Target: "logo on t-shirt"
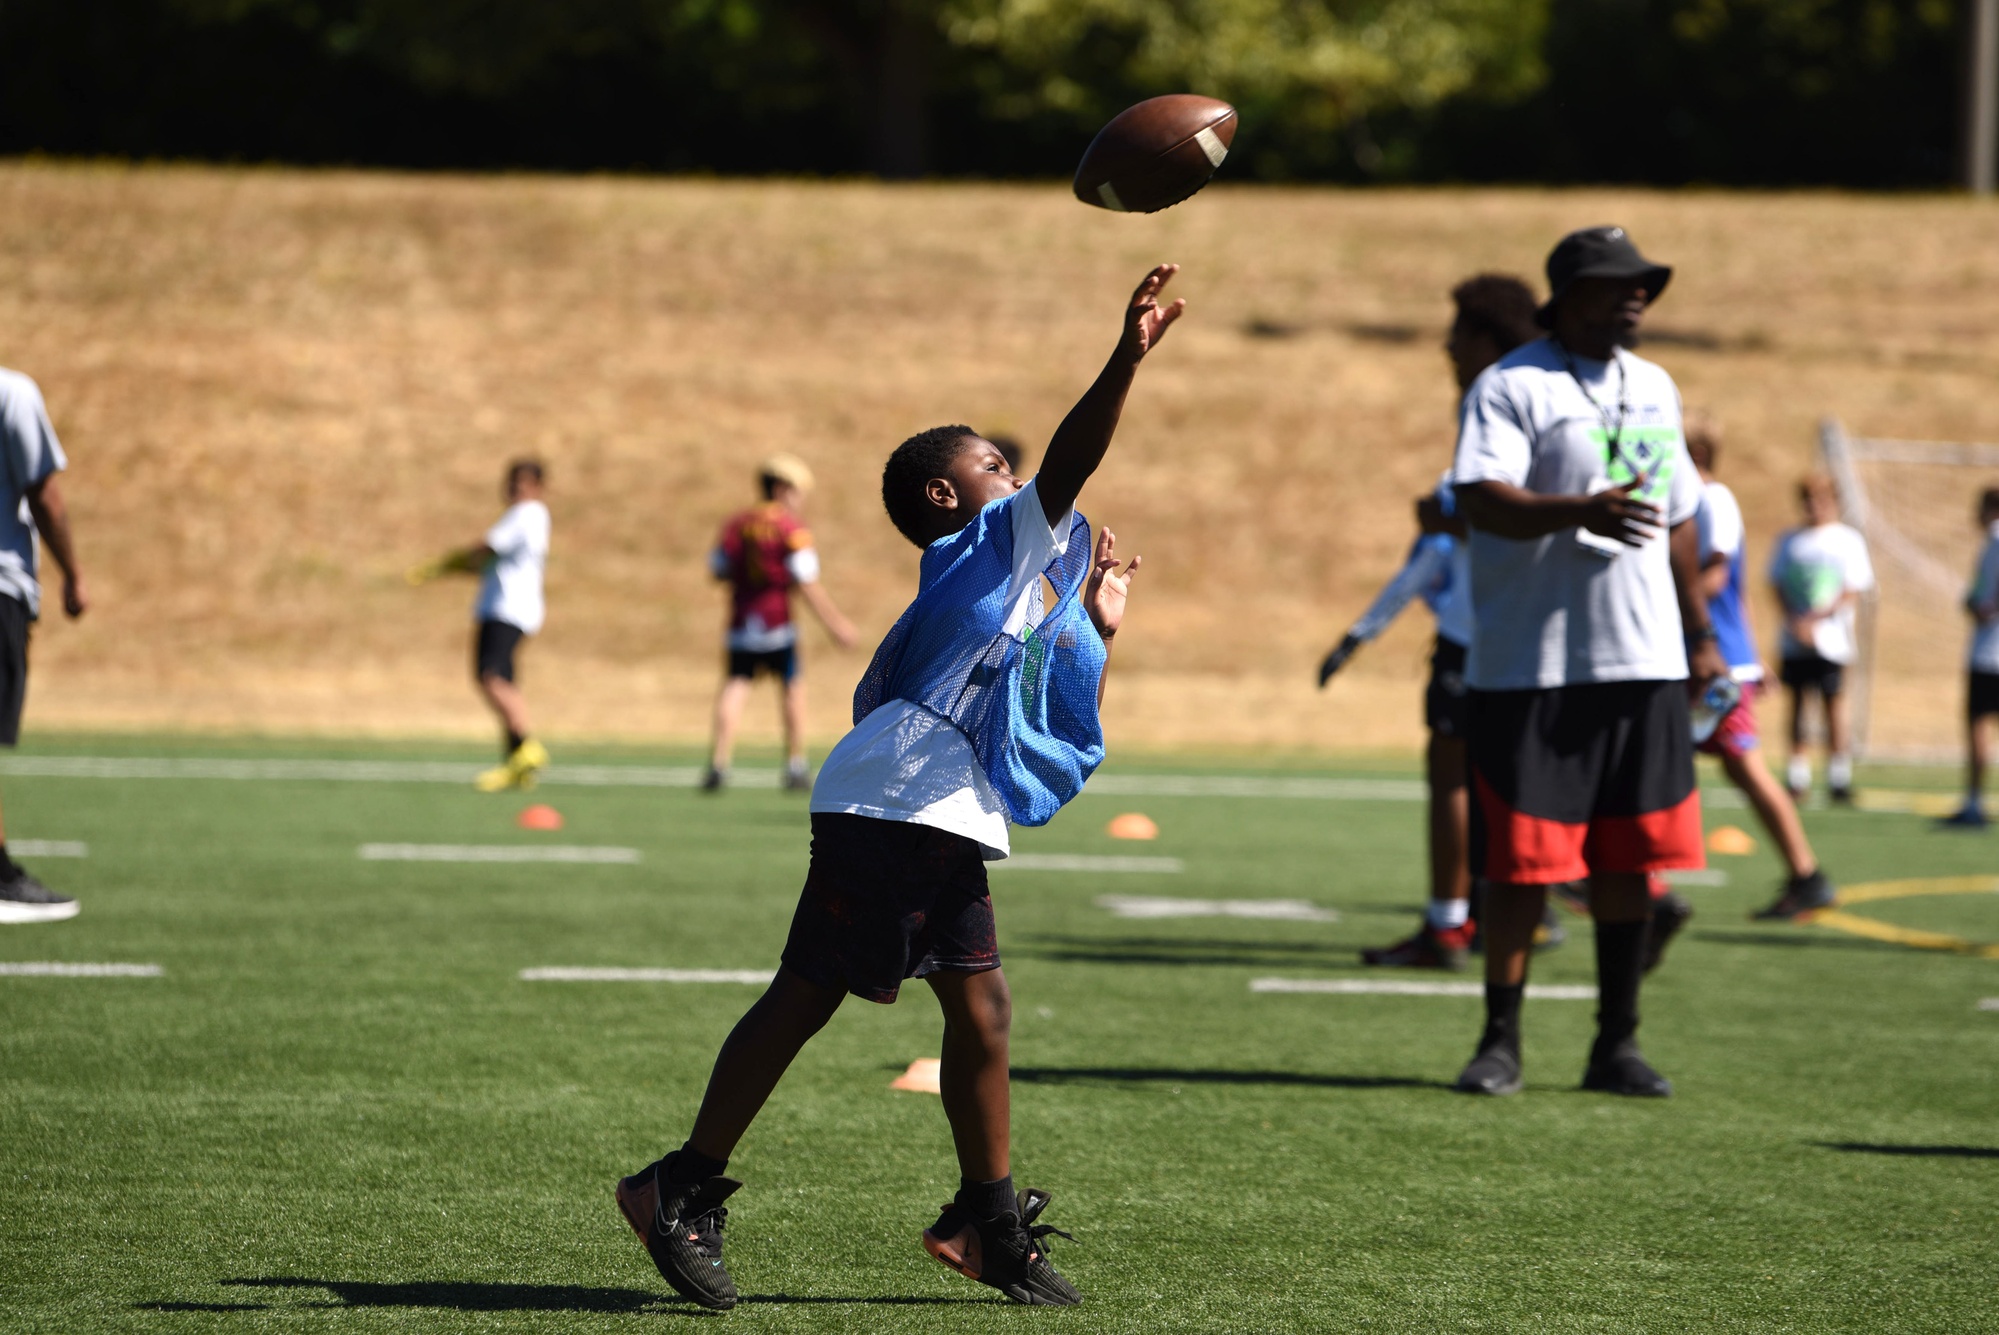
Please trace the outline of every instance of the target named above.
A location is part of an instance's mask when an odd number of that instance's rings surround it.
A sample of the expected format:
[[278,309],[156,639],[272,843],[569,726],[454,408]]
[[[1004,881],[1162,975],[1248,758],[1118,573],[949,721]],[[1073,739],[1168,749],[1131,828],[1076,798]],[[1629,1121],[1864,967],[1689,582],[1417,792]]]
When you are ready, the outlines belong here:
[[1664,508],[1669,498],[1678,460],[1679,429],[1671,425],[1627,426],[1619,435],[1616,451],[1611,451],[1609,431],[1601,427],[1591,428],[1588,436],[1596,446],[1606,451],[1608,461],[1605,474],[1612,486],[1622,485],[1642,475],[1647,479],[1646,484],[1633,493],[1635,498]]

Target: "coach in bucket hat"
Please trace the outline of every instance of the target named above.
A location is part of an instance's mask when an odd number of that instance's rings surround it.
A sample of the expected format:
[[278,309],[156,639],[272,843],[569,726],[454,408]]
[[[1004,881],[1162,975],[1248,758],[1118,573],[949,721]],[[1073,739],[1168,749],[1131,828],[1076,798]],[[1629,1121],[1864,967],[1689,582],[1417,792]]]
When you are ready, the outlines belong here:
[[1560,240],[1549,255],[1545,266],[1551,294],[1534,318],[1544,328],[1553,328],[1553,314],[1564,295],[1578,280],[1594,278],[1640,280],[1645,291],[1647,306],[1661,295],[1672,275],[1672,269],[1644,258],[1623,227],[1606,225],[1574,231]]

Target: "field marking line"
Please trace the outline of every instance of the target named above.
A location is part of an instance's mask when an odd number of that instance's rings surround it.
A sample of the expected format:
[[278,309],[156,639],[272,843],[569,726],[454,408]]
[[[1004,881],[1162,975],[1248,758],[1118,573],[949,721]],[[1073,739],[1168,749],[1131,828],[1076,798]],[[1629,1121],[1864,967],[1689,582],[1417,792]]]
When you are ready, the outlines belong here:
[[1725,870],[1712,868],[1700,870],[1676,870],[1663,873],[1663,877],[1668,884],[1710,887],[1726,886],[1729,882],[1729,876]]
[[641,861],[641,853],[638,849],[609,846],[549,845],[444,845],[372,843],[361,845],[357,851],[361,860],[448,863],[540,863],[632,865]]
[[1999,894],[1999,877],[1988,875],[1901,879],[1851,886],[1837,893],[1832,907],[1812,913],[1805,921],[1861,937],[1910,947],[1999,960],[1999,944],[1980,943],[1950,934],[1908,928],[1844,910],[1850,905],[1929,896],[1977,894]]
[[[430,761],[117,757],[0,755],[0,776],[98,779],[375,782],[470,785],[485,764]],[[1424,801],[1428,787],[1418,779],[1236,775],[1097,774],[1085,786],[1084,795],[1117,796],[1272,798],[1348,801]],[[706,774],[702,766],[568,765],[557,763],[539,773],[544,785],[592,787],[696,788]],[[780,770],[743,767],[729,772],[731,787],[773,789],[779,786]],[[1720,786],[1700,789],[1703,803],[1712,809],[1741,808],[1747,804],[1734,789]]]
[[1185,870],[1184,860],[1175,857],[1069,854],[1017,854],[989,864],[991,871],[1006,870],[1056,872],[1177,874]]
[[1108,895],[1098,897],[1094,903],[1120,918],[1149,920],[1176,918],[1221,917],[1260,920],[1330,922],[1339,921],[1338,912],[1296,899],[1264,900],[1222,900]]
[[88,844],[82,841],[19,839],[9,841],[9,853],[24,857],[47,858],[87,858],[89,854]]
[[0,976],[52,977],[161,977],[164,969],[158,964],[39,962],[0,962]]
[[[1381,979],[1295,979],[1273,978],[1251,979],[1248,989],[1254,993],[1478,997],[1484,996],[1484,984],[1469,982],[1427,982]],[[1550,1000],[1596,1000],[1597,988],[1586,985],[1530,985],[1524,991],[1528,998]]]
[[765,985],[772,981],[775,970],[742,970],[588,967],[540,967],[520,970],[518,978],[523,981],[593,982],[639,982],[652,983]]
[[1999,1012],[1999,997],[1982,998],[1977,1004],[1977,1009],[1981,1011],[1988,1011]]

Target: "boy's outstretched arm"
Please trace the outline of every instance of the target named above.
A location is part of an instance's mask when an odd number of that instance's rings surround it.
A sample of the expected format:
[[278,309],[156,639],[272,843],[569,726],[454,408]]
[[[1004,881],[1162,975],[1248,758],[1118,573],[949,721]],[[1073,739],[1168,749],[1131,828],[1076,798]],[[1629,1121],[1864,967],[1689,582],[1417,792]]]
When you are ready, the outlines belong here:
[[1071,410],[1053,435],[1035,482],[1044,512],[1052,524],[1073,507],[1082,487],[1098,467],[1116,430],[1125,398],[1138,364],[1186,308],[1181,299],[1162,307],[1157,297],[1180,266],[1162,263],[1146,275],[1133,294],[1125,314],[1124,329],[1115,351],[1094,383]]
[[1115,535],[1107,527],[1099,531],[1095,547],[1092,571],[1084,590],[1083,603],[1105,646],[1107,657],[1104,673],[1100,676],[1098,705],[1101,709],[1108,678],[1108,656],[1123,618],[1133,577],[1142,563],[1142,557],[1133,557],[1121,574],[1116,570]]

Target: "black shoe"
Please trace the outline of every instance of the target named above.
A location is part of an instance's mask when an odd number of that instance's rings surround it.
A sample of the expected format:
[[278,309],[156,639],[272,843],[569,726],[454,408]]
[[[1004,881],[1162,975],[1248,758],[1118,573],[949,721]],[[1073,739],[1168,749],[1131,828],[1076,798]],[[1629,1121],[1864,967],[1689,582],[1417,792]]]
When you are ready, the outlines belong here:
[[954,1202],[943,1207],[939,1219],[921,1235],[924,1248],[942,1264],[975,1281],[994,1287],[1018,1304],[1068,1306],[1080,1304],[1082,1295],[1048,1263],[1043,1239],[1051,1235],[1074,1240],[1070,1233],[1034,1222],[1051,1198],[1044,1192],[1028,1188],[1018,1194],[1019,1214],[1009,1212],[990,1220],[980,1220]]
[[812,787],[811,776],[804,763],[793,766],[787,765],[782,780],[782,788],[787,791],[810,791]]
[[1936,823],[1940,828],[1955,829],[1985,830],[1992,824],[1980,805],[1967,803],[1949,817],[1940,818]]
[[24,869],[15,864],[10,875],[0,881],[0,924],[21,924],[56,921],[75,917],[81,909],[75,899],[57,894],[46,887]]
[[724,788],[726,781],[726,772],[710,764],[706,771],[701,786],[702,791],[711,793],[718,792]]
[[1789,878],[1777,901],[1752,916],[1756,920],[1779,921],[1798,921],[1834,904],[1837,896],[1836,888],[1820,868],[1807,876]]
[[1854,798],[1853,789],[1849,786],[1828,788],[1828,796],[1831,803],[1840,806],[1853,806]]
[[666,1169],[671,1155],[618,1182],[616,1197],[621,1212],[637,1234],[663,1277],[680,1294],[707,1309],[728,1310],[738,1303],[738,1293],[722,1261],[723,1233],[728,1213],[722,1203],[743,1185],[741,1181],[720,1175],[690,1184],[670,1183]]
[[1675,891],[1654,899],[1643,969],[1648,974],[1659,965],[1669,943],[1694,915],[1693,908],[1683,895]]
[[1512,1045],[1504,1042],[1483,1042],[1480,1050],[1460,1074],[1454,1087],[1459,1092],[1482,1095],[1499,1096],[1515,1094],[1522,1088],[1521,1065],[1519,1054]]
[[1672,1085],[1647,1063],[1633,1042],[1628,1039],[1605,1050],[1600,1040],[1593,1050],[1581,1084],[1581,1089],[1633,1097],[1671,1097]]

